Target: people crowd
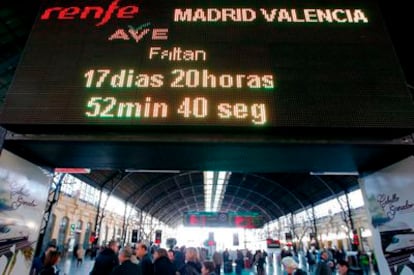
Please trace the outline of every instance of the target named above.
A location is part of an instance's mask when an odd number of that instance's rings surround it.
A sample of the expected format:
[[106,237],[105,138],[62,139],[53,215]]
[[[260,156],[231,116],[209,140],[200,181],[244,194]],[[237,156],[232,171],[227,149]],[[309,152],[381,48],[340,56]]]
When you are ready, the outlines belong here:
[[[258,250],[253,253],[247,249],[232,251],[226,249],[221,252],[216,250],[209,256],[209,250],[204,248],[186,247],[166,249],[153,245],[149,246],[143,242],[139,242],[133,247],[127,245],[121,248],[117,241],[111,241],[97,251],[93,267],[89,275],[214,275],[234,273],[241,274],[243,269],[253,269],[257,275],[266,275],[266,265],[273,266],[273,256],[277,256],[276,262],[283,271],[283,275],[302,275],[306,274],[317,275],[328,275],[332,274],[347,275],[365,275],[372,274],[371,269],[379,275],[374,255],[360,252],[354,253],[355,257],[347,257],[346,252],[342,249],[331,248],[317,249],[313,246],[307,250],[298,251],[291,246],[281,249],[280,253],[270,252],[270,256],[265,250]],[[61,254],[56,248],[56,244],[50,243],[43,254],[34,259],[31,275],[60,275],[58,265]],[[74,258],[77,262],[77,267],[83,263],[84,252],[82,248],[76,247]]]

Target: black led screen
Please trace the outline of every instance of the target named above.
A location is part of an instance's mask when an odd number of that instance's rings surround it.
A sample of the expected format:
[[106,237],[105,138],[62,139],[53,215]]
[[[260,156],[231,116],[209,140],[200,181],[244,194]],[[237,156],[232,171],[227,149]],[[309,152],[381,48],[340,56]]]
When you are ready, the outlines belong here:
[[202,227],[226,227],[249,228],[259,228],[264,225],[263,218],[256,212],[185,212],[183,218],[183,223],[185,226]]
[[110,0],[84,0],[80,1],[52,0],[45,2],[40,11],[5,102],[1,120],[2,126],[72,125],[86,126],[93,125],[138,128],[142,126],[233,126],[262,128],[286,127],[409,128],[414,126],[414,107],[381,19],[381,15],[374,1],[337,0],[333,1],[246,1]]

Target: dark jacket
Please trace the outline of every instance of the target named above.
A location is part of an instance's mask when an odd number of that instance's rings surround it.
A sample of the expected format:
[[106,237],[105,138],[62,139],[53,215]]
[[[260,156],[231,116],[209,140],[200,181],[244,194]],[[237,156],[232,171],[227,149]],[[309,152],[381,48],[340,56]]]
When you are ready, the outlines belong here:
[[296,275],[307,275],[307,272],[306,272],[301,269],[296,269],[298,270],[295,270],[293,274]]
[[57,267],[55,266],[45,266],[40,270],[39,274],[42,275],[58,275],[59,273],[59,271]]
[[30,274],[39,274],[43,267],[45,259],[45,253],[42,253],[42,255],[38,257],[34,258],[32,266],[32,270]]
[[201,273],[201,269],[202,267],[200,263],[198,262],[187,262],[180,271],[180,274],[183,275],[200,275]]
[[140,260],[140,264],[142,272],[142,275],[153,275],[154,273],[154,267],[152,261],[152,260],[149,254],[148,253],[141,259]]
[[174,251],[174,264],[177,270],[181,270],[181,269],[185,264],[185,256],[183,252],[178,250],[176,251]]
[[324,260],[322,260],[316,265],[315,275],[330,275],[332,274],[332,270],[331,269],[328,265],[328,262]]
[[109,275],[115,267],[117,267],[119,264],[118,256],[116,254],[113,250],[109,248],[105,248],[98,256],[95,261],[95,263],[90,275]]
[[176,273],[176,268],[174,264],[172,263],[168,257],[167,257],[164,256],[159,258],[154,261],[154,275],[175,275]]
[[139,265],[137,264],[132,263],[130,260],[125,260],[121,265],[114,268],[110,275],[141,275],[141,269]]

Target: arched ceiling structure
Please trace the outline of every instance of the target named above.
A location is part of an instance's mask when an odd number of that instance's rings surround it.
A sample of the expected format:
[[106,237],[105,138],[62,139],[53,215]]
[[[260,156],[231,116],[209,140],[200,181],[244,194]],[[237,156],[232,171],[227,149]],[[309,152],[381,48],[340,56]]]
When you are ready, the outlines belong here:
[[[256,212],[260,214],[265,222],[275,220],[282,216],[303,210],[323,201],[353,190],[358,188],[358,176],[330,176],[312,175],[308,173],[248,173],[232,172],[229,179],[220,210],[218,211],[229,212]],[[90,174],[78,174],[78,178],[98,188],[102,188],[107,191],[113,190],[113,194],[172,227],[178,226],[183,223],[184,212],[191,211],[205,211],[204,184],[203,171],[184,171],[176,173],[161,173],[119,172],[111,170],[95,170]]]

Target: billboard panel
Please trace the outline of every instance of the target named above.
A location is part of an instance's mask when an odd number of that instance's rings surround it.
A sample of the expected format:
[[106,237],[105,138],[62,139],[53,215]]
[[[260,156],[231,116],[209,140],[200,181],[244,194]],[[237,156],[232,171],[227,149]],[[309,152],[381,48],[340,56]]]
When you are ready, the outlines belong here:
[[412,266],[414,266],[414,161],[414,157],[410,157],[406,159],[361,179],[361,188],[363,192],[365,204],[369,214],[373,231],[374,246],[381,274],[413,274]]
[[33,258],[37,240],[44,212],[51,180],[51,175],[40,168],[12,154],[7,151],[3,150],[0,157],[0,274],[13,274],[20,275],[29,274]]

